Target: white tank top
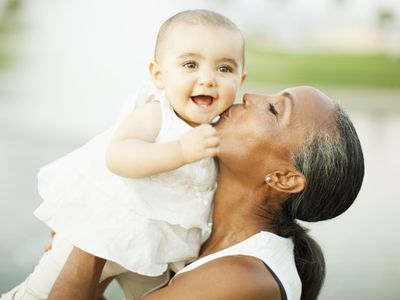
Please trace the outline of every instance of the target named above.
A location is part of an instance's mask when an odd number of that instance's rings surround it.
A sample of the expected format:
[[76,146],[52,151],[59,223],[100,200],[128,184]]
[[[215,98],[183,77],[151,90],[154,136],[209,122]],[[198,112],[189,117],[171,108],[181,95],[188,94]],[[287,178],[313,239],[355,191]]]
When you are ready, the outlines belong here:
[[288,300],[299,300],[301,296],[301,281],[296,268],[293,251],[294,247],[292,240],[289,238],[284,238],[266,231],[262,231],[241,242],[230,247],[201,258],[188,265],[179,271],[176,275],[178,275],[192,270],[211,261],[225,256],[242,255],[255,257],[263,261],[273,272],[278,277],[284,288]]

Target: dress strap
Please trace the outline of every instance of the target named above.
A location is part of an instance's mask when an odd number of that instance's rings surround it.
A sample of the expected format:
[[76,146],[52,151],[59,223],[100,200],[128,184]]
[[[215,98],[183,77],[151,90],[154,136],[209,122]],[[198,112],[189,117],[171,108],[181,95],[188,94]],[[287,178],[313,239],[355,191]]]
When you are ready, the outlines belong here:
[[265,266],[269,271],[270,272],[277,283],[279,287],[280,290],[281,300],[287,300],[287,297],[286,292],[284,288],[282,283],[281,282],[278,277],[267,264],[263,261],[262,261]]

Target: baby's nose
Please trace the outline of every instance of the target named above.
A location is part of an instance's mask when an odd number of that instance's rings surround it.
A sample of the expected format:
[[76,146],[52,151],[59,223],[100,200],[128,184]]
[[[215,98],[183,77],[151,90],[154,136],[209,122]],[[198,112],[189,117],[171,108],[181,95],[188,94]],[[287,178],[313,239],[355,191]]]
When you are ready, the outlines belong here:
[[214,75],[210,72],[203,72],[199,80],[200,85],[207,87],[212,87],[216,86],[216,83]]

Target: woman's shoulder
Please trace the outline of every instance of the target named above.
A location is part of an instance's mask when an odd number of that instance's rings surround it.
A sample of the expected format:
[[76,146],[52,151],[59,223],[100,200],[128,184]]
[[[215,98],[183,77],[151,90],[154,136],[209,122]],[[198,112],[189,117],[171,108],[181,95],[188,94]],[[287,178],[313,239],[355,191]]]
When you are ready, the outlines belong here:
[[191,271],[178,275],[171,283],[171,287],[176,284],[176,287],[183,286],[198,286],[195,288],[203,291],[202,299],[272,299],[280,299],[280,290],[278,285],[271,272],[267,269],[262,261],[254,257],[239,255],[233,255],[231,256],[225,256],[211,261]]

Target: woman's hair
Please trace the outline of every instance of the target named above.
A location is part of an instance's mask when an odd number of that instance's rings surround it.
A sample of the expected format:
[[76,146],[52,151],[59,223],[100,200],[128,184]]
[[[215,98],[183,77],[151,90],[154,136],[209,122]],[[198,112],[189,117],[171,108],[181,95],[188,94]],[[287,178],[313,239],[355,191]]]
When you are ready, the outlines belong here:
[[296,266],[302,282],[302,294],[301,299],[316,300],[325,276],[325,263],[321,249],[317,243],[308,235],[306,230],[297,223],[296,219],[313,222],[334,218],[348,209],[354,201],[361,187],[364,175],[364,162],[362,149],[355,128],[347,115],[338,104],[336,114],[336,129],[327,128],[309,133],[307,141],[303,147],[293,154],[293,161],[296,168],[303,173],[307,180],[307,187],[300,193],[289,196],[283,204],[282,210],[275,218],[277,233],[285,237],[292,237],[294,242],[294,251]]

